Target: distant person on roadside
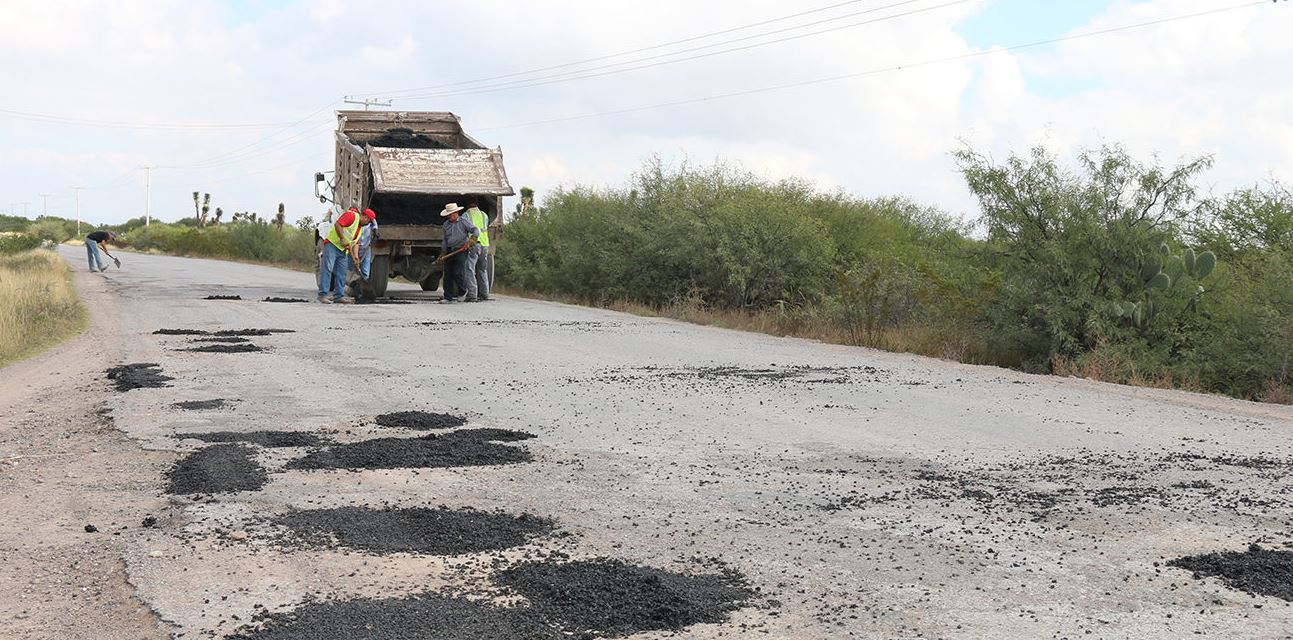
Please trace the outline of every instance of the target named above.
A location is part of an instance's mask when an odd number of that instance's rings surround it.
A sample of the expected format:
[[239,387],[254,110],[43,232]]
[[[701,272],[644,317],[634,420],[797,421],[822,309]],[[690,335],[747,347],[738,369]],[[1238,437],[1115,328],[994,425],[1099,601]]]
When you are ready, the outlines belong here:
[[482,301],[489,300],[490,290],[489,271],[489,262],[493,259],[488,252],[490,244],[488,230],[489,220],[488,215],[478,208],[478,201],[475,197],[468,201],[468,207],[464,215],[480,232],[476,243],[467,253],[466,265],[467,277],[467,293],[469,300],[473,297],[477,300]]
[[344,297],[344,288],[350,264],[359,260],[359,240],[360,230],[371,222],[370,218],[351,207],[339,217],[332,226],[323,242],[323,254],[320,266],[318,301],[325,304],[338,303],[348,303],[352,301]]
[[120,261],[107,252],[106,246],[108,242],[117,240],[114,232],[106,231],[96,231],[86,235],[85,240],[90,272],[106,272],[106,267],[100,254],[100,250],[109,256],[120,269]]
[[448,203],[441,213],[441,217],[448,218],[442,225],[443,231],[442,250],[437,262],[444,264],[443,288],[444,292],[443,303],[451,303],[456,301],[456,296],[462,292],[468,292],[465,301],[473,302],[477,299],[468,288],[467,283],[466,262],[467,254],[476,243],[481,231],[460,213],[465,209],[455,203]]

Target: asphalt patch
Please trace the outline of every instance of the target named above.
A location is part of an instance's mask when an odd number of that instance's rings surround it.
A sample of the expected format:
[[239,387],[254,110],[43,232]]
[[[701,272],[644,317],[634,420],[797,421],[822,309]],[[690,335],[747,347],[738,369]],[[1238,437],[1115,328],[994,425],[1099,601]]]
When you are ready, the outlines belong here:
[[166,328],[153,331],[153,335],[192,336],[267,336],[278,333],[294,333],[296,330],[286,329],[234,329],[213,331],[178,328],[180,329]]
[[183,349],[177,349],[176,351],[211,353],[244,353],[261,352],[265,349],[250,343],[242,343],[240,344],[211,344],[202,346]]
[[171,387],[166,383],[174,378],[162,374],[160,367],[157,363],[133,363],[110,368],[106,372],[107,378],[114,381],[118,392],[124,392],[140,388],[150,388]]
[[721,623],[756,595],[739,573],[728,569],[713,574],[689,575],[629,564],[609,557],[573,562],[529,562],[507,569],[496,577],[497,582],[520,593],[541,617],[554,621],[572,633],[590,633],[596,636],[621,636],[650,631],[678,631],[697,623]]
[[555,528],[552,521],[526,514],[518,515],[469,509],[431,508],[389,508],[379,510],[359,507],[295,511],[272,519],[269,523],[290,530],[286,541],[312,547],[330,548],[338,545],[379,554],[396,553],[410,553],[450,556],[508,549],[522,545],[532,538],[549,533]]
[[228,300],[226,301],[242,300],[241,295],[209,295],[204,298],[204,300]]
[[1251,594],[1274,597],[1287,601],[1293,601],[1293,551],[1265,549],[1255,544],[1244,552],[1222,552],[1189,556],[1170,561],[1168,565],[1192,571],[1194,578],[1219,577],[1226,586]]
[[420,411],[400,411],[376,416],[375,420],[376,424],[387,427],[402,428],[417,430],[432,430],[456,428],[466,424],[466,419],[449,414]]
[[158,329],[153,332],[154,335],[189,335],[193,336],[202,335],[209,335],[210,332],[204,330],[188,329]]
[[501,465],[529,462],[533,458],[527,449],[498,443],[501,441],[514,441],[535,437],[528,433],[498,429],[471,429],[439,434],[432,434],[416,438],[380,438],[320,449],[290,463],[288,469],[383,469],[406,468],[438,468]]
[[267,448],[296,447],[312,447],[326,445],[328,441],[315,434],[286,431],[261,431],[243,432],[225,431],[206,433],[180,433],[175,437],[195,439],[210,443],[230,443],[239,442],[252,444]]
[[308,303],[309,301],[304,299],[294,298],[270,297],[265,297],[262,302],[277,303]]
[[230,636],[230,640],[378,640],[554,640],[568,637],[535,617],[529,609],[497,606],[488,603],[425,593],[398,598],[353,600],[307,603],[293,610],[260,616],[254,624]]
[[249,338],[234,336],[217,336],[213,337],[201,337],[193,338],[190,342],[197,343],[224,343],[233,344],[250,342]]
[[185,410],[209,410],[222,408],[229,405],[225,399],[212,399],[210,400],[204,400],[182,401],[173,403],[172,406]]
[[178,495],[205,494],[260,490],[268,481],[268,474],[254,460],[255,450],[243,444],[220,444],[201,449],[178,461],[167,474],[168,482],[166,493]]

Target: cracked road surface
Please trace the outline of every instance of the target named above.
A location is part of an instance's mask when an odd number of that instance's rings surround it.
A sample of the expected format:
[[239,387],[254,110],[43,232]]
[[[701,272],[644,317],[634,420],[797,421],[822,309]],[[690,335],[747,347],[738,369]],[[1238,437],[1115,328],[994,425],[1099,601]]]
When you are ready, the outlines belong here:
[[[358,306],[262,303],[266,297],[308,297],[311,275],[229,262],[124,254],[123,270],[87,275],[74,247],[64,248],[94,319],[89,333],[43,356],[0,370],[0,636],[23,638],[217,638],[255,631],[257,616],[288,612],[305,602],[404,597],[430,591],[521,607],[525,601],[496,580],[500,573],[527,560],[606,558],[685,573],[702,573],[719,564],[741,574],[758,595],[720,622],[687,626],[684,637],[861,638],[1286,637],[1293,625],[1290,602],[1240,591],[1166,563],[1186,555],[1293,545],[1291,409],[1208,396],[1045,377],[507,297],[491,303],[439,305],[414,286],[391,287],[411,304]],[[524,448],[516,463],[426,468],[308,469],[290,466],[321,446],[247,446],[269,479],[259,491],[168,495],[166,473],[184,456],[213,444],[177,434],[282,431],[314,434],[329,446],[434,433],[377,426],[373,416],[396,411],[431,411],[463,416],[466,429],[515,430],[536,437],[479,446]],[[272,519],[300,510],[347,509],[469,509],[550,519],[556,531],[523,539],[513,548],[446,556],[288,543]],[[193,352],[195,335],[156,335],[158,329],[291,329],[247,338],[257,352]],[[158,363],[170,386],[117,392],[102,372],[128,363]],[[241,301],[204,301],[210,295],[241,295]]]

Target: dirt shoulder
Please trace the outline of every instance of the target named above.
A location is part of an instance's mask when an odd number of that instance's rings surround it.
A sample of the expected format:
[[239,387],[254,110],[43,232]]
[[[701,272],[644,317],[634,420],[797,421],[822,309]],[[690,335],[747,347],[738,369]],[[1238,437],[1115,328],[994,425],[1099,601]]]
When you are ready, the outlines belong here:
[[[83,271],[76,273],[77,291],[92,312],[89,329],[77,338],[39,356],[0,369],[0,519],[0,636],[30,638],[168,638],[171,633],[137,597],[127,580],[121,553],[130,539],[144,529],[142,520],[165,505],[156,488],[138,478],[157,478],[174,457],[170,454],[143,450],[113,427],[111,399],[102,372],[116,360],[115,338],[121,319],[106,280]],[[98,531],[85,531],[88,524]]]

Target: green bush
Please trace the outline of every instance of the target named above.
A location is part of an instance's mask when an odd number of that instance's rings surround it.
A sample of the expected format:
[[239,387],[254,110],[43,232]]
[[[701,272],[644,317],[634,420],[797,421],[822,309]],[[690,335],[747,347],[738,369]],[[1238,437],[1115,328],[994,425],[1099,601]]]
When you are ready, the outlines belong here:
[[309,268],[315,264],[313,230],[305,231],[289,227],[279,229],[263,223],[243,222],[202,227],[154,222],[147,226],[136,226],[119,237],[126,246],[142,250],[152,250],[175,255],[247,260]]
[[34,235],[26,234],[14,234],[12,235],[0,235],[0,255],[12,255],[38,248],[43,244],[44,240]]

